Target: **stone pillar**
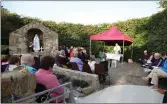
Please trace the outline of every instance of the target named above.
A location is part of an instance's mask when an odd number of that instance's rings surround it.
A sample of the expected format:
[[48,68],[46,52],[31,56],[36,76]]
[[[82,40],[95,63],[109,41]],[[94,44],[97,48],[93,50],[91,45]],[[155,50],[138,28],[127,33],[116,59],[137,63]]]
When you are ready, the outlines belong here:
[[16,70],[12,72],[10,72],[2,73],[1,78],[1,89],[2,95],[1,99],[3,103],[10,103],[12,102],[11,97],[13,95],[19,99],[25,97],[29,96],[35,93],[36,83],[35,75],[28,72],[26,73],[18,72],[20,71]]

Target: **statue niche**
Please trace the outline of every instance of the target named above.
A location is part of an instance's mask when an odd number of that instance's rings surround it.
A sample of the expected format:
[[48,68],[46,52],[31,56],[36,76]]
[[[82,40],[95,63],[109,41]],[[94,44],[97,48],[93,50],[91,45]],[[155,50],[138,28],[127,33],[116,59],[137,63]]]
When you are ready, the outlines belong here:
[[42,50],[44,45],[43,44],[43,32],[39,29],[33,28],[27,31],[27,40],[28,52],[39,52],[42,51],[40,52],[44,51]]

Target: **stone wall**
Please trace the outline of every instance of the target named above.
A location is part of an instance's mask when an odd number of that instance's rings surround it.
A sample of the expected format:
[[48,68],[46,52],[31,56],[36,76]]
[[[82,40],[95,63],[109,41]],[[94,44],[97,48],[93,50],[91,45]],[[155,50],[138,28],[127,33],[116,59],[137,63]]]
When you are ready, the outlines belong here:
[[[31,95],[35,93],[34,90],[35,92],[36,84],[35,75],[28,72],[26,73],[19,72],[17,69],[16,71],[10,72],[6,72],[1,75],[1,99],[3,103],[10,103],[12,102],[11,97],[11,95],[14,95],[14,97],[21,98]],[[29,102],[30,100],[29,101],[25,101],[25,102]],[[32,98],[31,100],[33,100]]]
[[55,66],[53,69],[53,72],[59,75],[64,75],[71,79],[75,79],[82,80],[88,83],[89,85],[89,87],[88,88],[84,88],[83,90],[85,94],[87,94],[93,91],[95,91],[99,90],[100,86],[99,80],[98,79],[98,75],[86,73],[87,72],[73,71],[75,70],[66,69]]
[[26,25],[15,31],[10,33],[9,40],[9,53],[12,54],[23,54],[28,53],[28,44],[26,43],[29,43],[27,39],[27,34],[28,36],[27,32],[31,29],[35,29],[34,28],[39,30],[42,31],[43,41],[44,45],[43,43],[44,52],[42,52],[42,54],[51,55],[49,54],[54,54],[54,51],[58,49],[58,34],[46,27],[40,23],[36,22],[32,22],[32,23]]

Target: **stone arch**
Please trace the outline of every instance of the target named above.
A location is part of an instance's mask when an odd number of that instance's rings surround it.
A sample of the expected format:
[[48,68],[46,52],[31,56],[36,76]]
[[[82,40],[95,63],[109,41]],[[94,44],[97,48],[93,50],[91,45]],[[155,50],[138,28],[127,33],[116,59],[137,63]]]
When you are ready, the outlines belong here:
[[32,47],[29,47],[33,41],[34,38],[37,33],[40,40],[40,46],[43,47],[44,47],[43,33],[40,29],[36,28],[30,28],[27,32],[26,36],[27,40],[28,51],[30,52],[34,52],[33,51]]

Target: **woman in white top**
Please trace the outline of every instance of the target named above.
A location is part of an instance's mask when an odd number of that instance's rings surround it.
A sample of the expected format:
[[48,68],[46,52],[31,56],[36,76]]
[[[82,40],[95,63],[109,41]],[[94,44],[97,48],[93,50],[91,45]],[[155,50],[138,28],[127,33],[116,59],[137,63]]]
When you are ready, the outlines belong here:
[[19,66],[20,62],[20,58],[16,56],[11,56],[9,60],[9,63],[5,71],[5,72],[12,71],[17,67]]
[[94,73],[96,61],[95,62],[95,58],[91,57],[90,56],[90,61],[89,59],[88,63],[90,67],[92,72]]

